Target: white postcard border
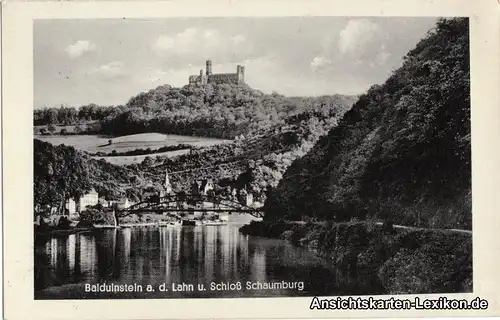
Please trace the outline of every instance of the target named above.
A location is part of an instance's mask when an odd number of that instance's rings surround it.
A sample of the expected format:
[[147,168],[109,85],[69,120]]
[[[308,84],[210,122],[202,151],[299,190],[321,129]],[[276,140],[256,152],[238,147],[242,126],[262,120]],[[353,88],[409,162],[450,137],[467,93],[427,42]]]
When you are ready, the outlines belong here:
[[[209,1],[190,0],[182,1],[38,2],[6,2],[2,7],[3,127],[4,276],[4,294],[5,318],[71,319],[117,319],[210,318],[311,318],[356,317],[486,316],[500,313],[499,278],[500,252],[498,203],[500,186],[499,171],[500,112],[498,59],[500,55],[498,5],[495,1],[445,0],[436,1],[408,0],[377,0],[349,1],[299,0]],[[466,16],[470,18],[472,131],[473,195],[473,293],[446,295],[450,297],[487,298],[491,306],[485,311],[317,311],[309,310],[311,298],[159,299],[155,300],[34,300],[33,287],[33,223],[32,219],[33,201],[33,121],[33,19],[158,18],[178,17],[289,16],[304,16]],[[441,295],[433,294],[420,297],[436,297]],[[396,296],[400,298],[415,296]]]

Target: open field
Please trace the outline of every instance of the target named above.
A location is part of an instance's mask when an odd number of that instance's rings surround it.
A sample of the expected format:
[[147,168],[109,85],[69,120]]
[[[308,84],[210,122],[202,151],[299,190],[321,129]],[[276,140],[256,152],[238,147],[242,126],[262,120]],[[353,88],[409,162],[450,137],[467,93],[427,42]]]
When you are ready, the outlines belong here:
[[[109,137],[93,135],[71,135],[67,136],[55,135],[36,135],[35,138],[56,145],[64,144],[86,152],[93,153],[99,152],[110,153],[114,150],[117,152],[123,152],[138,149],[148,149],[146,148],[157,149],[166,146],[174,146],[180,144],[186,144],[198,147],[204,147],[224,143],[230,143],[231,140],[216,139],[200,137],[169,135],[157,133],[145,133],[116,137]],[[178,150],[145,155],[127,156],[103,157],[95,157],[102,158],[111,163],[116,164],[128,164],[140,162],[147,156],[154,157],[159,155],[172,157],[187,153],[190,150]],[[112,139],[112,144],[107,143]]]

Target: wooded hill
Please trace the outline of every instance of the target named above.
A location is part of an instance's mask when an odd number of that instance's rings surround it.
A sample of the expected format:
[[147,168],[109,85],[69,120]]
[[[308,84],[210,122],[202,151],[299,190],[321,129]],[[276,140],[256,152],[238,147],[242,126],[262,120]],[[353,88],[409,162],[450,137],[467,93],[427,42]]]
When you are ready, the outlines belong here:
[[378,220],[387,220],[406,225],[453,228],[471,228],[471,151],[470,128],[469,38],[468,19],[439,20],[435,28],[405,56],[403,65],[392,74],[383,85],[375,85],[355,103],[352,109],[346,113],[340,123],[318,142],[308,154],[294,161],[267,200],[265,206],[266,220],[295,219],[330,219],[340,221],[371,218]]
[[[233,143],[203,148],[196,150],[189,154],[170,159],[164,156],[149,155],[142,163],[125,166],[116,166],[101,160],[95,160],[88,154],[63,145],[56,147],[38,140],[34,140],[35,156],[35,202],[39,204],[50,204],[60,206],[63,200],[86,192],[92,186],[101,196],[115,199],[121,196],[126,196],[133,201],[140,201],[146,192],[160,192],[166,170],[172,173],[183,171],[183,173],[170,175],[176,191],[187,191],[194,180],[212,178],[218,186],[218,191],[223,192],[229,187],[246,188],[262,201],[268,189],[276,185],[287,167],[296,158],[305,154],[314,144],[320,136],[325,134],[352,105],[353,97],[333,96],[312,98],[284,98],[296,102],[294,111],[289,110],[291,115],[275,123],[269,123],[263,127],[255,127],[245,135],[238,136]],[[80,176],[82,181],[72,180],[65,181],[64,176],[69,173],[75,177]],[[50,174],[51,167],[56,168],[55,174]],[[230,86],[231,90],[238,90],[239,86]],[[75,162],[75,166],[71,167],[71,162]]]
[[336,95],[319,97],[286,97],[277,93],[266,94],[247,85],[208,84],[206,85],[189,85],[179,88],[163,85],[149,91],[141,93],[131,98],[125,106],[98,106],[94,104],[82,106],[78,109],[65,107],[39,109],[34,111],[34,124],[38,126],[43,125],[64,124],[69,125],[91,123],[87,126],[78,126],[78,133],[102,134],[116,136],[153,132],[171,134],[223,138],[233,138],[273,126],[285,124],[287,118],[309,111],[327,112],[333,104],[352,105],[355,99],[351,96]]

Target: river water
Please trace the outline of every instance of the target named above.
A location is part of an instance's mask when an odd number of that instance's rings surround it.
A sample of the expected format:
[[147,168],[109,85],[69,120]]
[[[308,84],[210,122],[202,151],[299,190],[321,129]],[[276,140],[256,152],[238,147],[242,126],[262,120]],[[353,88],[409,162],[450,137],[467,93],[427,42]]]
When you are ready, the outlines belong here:
[[324,295],[367,294],[377,293],[376,287],[370,285],[370,280],[340,273],[331,260],[320,258],[312,252],[295,246],[283,240],[246,236],[239,233],[237,225],[178,227],[173,226],[157,227],[153,226],[103,230],[60,236],[37,236],[35,242],[35,299],[127,298],[201,298],[234,297],[309,296]]

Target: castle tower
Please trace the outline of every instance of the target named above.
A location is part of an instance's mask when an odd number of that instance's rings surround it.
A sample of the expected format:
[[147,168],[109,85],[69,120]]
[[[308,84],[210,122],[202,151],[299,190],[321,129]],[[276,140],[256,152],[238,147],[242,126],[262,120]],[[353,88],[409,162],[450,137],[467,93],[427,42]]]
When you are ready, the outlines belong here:
[[198,84],[199,84],[203,85],[207,83],[207,77],[204,73],[203,69],[201,69],[199,75],[198,80],[199,78]]
[[206,63],[206,75],[208,76],[212,75],[212,64],[211,60],[207,60]]
[[169,179],[168,170],[165,171],[165,176],[164,187],[166,194],[170,194],[172,191],[172,187]]
[[237,68],[237,84],[241,84],[244,83],[244,66],[238,65]]

